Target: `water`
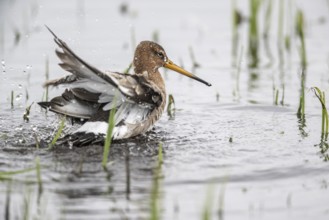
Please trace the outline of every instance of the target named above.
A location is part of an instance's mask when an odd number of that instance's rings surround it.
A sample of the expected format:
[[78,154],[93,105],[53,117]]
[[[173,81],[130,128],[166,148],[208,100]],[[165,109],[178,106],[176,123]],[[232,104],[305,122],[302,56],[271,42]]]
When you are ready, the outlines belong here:
[[[302,8],[306,19],[306,46],[308,61],[306,84],[306,120],[303,124],[296,116],[299,101],[300,79],[301,70],[298,52],[299,45],[297,39],[292,39],[291,56],[285,54],[284,65],[280,67],[276,44],[277,6],[273,9],[271,50],[273,54],[272,66],[268,67],[268,57],[262,55],[258,69],[249,70],[247,55],[242,55],[240,76],[237,82],[237,67],[232,67],[231,46],[231,2],[195,1],[165,2],[143,1],[124,3],[102,1],[96,4],[88,1],[53,2],[32,1],[0,2],[0,16],[9,15],[1,21],[0,45],[2,70],[0,106],[0,171],[13,171],[34,168],[38,156],[41,163],[42,191],[37,182],[36,170],[7,177],[0,173],[0,218],[22,219],[28,209],[30,218],[45,219],[148,219],[151,212],[151,197],[157,159],[159,142],[163,142],[164,160],[161,171],[159,204],[161,219],[202,219],[205,204],[210,203],[209,208],[212,219],[327,219],[329,214],[328,202],[329,166],[325,159],[328,152],[321,152],[321,106],[309,87],[316,86],[328,93],[328,6],[326,2],[296,1],[294,7]],[[42,25],[47,24],[82,57],[101,69],[123,71],[128,67],[133,54],[134,42],[149,39],[157,32],[160,42],[171,59],[191,71],[193,63],[189,51],[192,46],[196,61],[202,66],[193,71],[200,77],[212,83],[212,88],[170,72],[165,72],[167,92],[174,95],[176,111],[174,118],[164,115],[149,134],[112,145],[107,173],[101,165],[103,146],[92,146],[81,148],[58,147],[51,151],[35,148],[35,139],[46,139],[55,134],[60,120],[53,114],[42,111],[35,103],[45,98],[45,92],[41,85],[45,81],[46,61],[49,56],[49,78],[61,77],[64,73],[57,64],[58,60],[54,53],[55,45],[51,36]],[[239,30],[240,38],[239,51],[247,52],[247,25],[243,24]],[[273,87],[279,91],[279,104],[284,90],[284,105],[274,106]],[[244,16],[248,16],[248,1],[238,1],[237,5]],[[32,103],[29,123],[23,122],[24,109]],[[61,93],[61,89],[49,89],[49,98]],[[10,103],[11,90],[15,93],[13,109]],[[127,172],[131,177],[128,185]],[[262,10],[259,20],[265,15]],[[16,33],[12,27],[17,27]]]

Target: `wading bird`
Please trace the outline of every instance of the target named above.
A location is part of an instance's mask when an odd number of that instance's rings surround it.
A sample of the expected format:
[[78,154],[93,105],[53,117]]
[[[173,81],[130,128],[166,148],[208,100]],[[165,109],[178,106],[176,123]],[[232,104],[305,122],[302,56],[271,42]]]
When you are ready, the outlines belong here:
[[90,65],[74,53],[65,42],[60,39],[47,27],[54,37],[55,43],[61,48],[55,52],[61,61],[60,66],[71,74],[59,79],[51,80],[44,83],[44,87],[63,85],[67,88],[62,95],[54,98],[48,102],[39,102],[38,104],[44,108],[71,118],[85,121],[78,129],[66,135],[63,139],[72,145],[79,146],[93,144],[103,142],[108,130],[108,122],[110,111],[115,110],[114,121],[115,126],[112,133],[112,138],[115,140],[133,137],[148,131],[160,117],[165,107],[166,99],[166,93],[164,80],[158,70],[161,66],[167,68],[182,74],[211,87],[211,84],[201,79],[178,66],[171,61],[167,56],[165,51],[159,44],[149,41],[144,41],[140,42],[135,51],[133,62],[134,74],[126,74],[108,71],[102,71]]

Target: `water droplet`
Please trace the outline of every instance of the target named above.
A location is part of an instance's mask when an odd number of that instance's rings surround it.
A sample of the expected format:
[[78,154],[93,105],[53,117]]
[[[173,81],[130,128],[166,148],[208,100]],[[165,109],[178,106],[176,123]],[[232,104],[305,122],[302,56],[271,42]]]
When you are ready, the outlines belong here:
[[24,129],[21,127],[17,127],[16,126],[15,131],[22,131]]
[[22,95],[24,94],[20,93],[17,95],[16,96],[15,100],[17,101],[22,100],[20,99],[24,96]]
[[72,149],[73,147],[73,142],[69,141],[68,143],[69,145],[69,149]]
[[2,66],[3,73],[5,73],[6,69],[5,71],[5,62],[2,58],[1,62],[1,66]]

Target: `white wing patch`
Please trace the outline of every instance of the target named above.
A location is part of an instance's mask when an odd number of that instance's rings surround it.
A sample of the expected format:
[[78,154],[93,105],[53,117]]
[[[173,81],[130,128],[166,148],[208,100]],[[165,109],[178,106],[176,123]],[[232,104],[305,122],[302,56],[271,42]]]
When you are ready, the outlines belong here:
[[77,133],[82,132],[87,133],[102,134],[106,135],[107,134],[108,124],[107,122],[101,121],[97,121],[91,122],[89,121],[84,124],[78,129],[73,133]]
[[[153,109],[150,106],[137,104],[135,103],[123,102],[119,107],[115,115],[115,126],[112,135],[113,139],[120,139],[127,138],[131,136],[131,130],[129,130],[138,126],[142,126],[143,121],[147,120],[147,117]],[[93,133],[96,135],[107,135],[108,123],[104,121],[88,121],[73,133],[85,132],[83,133]]]

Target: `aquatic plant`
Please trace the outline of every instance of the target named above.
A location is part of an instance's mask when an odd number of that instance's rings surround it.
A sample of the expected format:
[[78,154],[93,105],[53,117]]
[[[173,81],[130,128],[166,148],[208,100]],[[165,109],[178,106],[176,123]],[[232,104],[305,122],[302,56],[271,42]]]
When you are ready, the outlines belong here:
[[23,220],[28,220],[30,217],[30,212],[31,196],[31,192],[30,188],[27,188],[27,192],[26,190],[23,196],[23,208],[22,206],[23,214]]
[[213,204],[214,186],[212,185],[211,184],[208,188],[205,202],[204,207],[202,213],[202,220],[210,220],[211,218],[211,212]]
[[322,91],[317,87],[313,87],[311,88],[318,99],[320,101],[322,109],[322,119],[321,132],[322,130],[321,138],[325,140],[327,140],[328,136],[329,127],[328,116],[327,107],[326,109],[325,95],[324,91]]
[[159,143],[158,154],[158,162],[157,166],[158,164],[158,169],[160,169],[162,165],[163,161],[163,143],[161,142]]
[[5,214],[4,216],[5,220],[9,220],[10,218],[10,208],[11,192],[11,183],[13,182],[9,181],[8,184],[6,192],[5,210]]
[[38,190],[39,194],[41,194],[43,190],[42,182],[41,173],[40,159],[39,156],[36,156],[35,160],[36,168],[36,174],[38,186]]
[[301,76],[301,87],[300,91],[299,106],[297,112],[297,117],[301,119],[304,119],[305,117],[305,71],[303,68]]
[[315,146],[319,146],[321,155],[323,156],[324,161],[329,161],[329,156],[328,152],[329,148],[329,143],[327,142],[328,138],[328,134],[329,130],[328,125],[328,112],[326,106],[325,95],[324,91],[321,91],[318,87],[314,87],[312,88],[311,88],[318,99],[320,101],[322,109],[322,117],[321,132],[321,136],[320,143],[317,145]]
[[36,148],[39,149],[40,146],[40,142],[36,134],[37,133],[33,133],[33,136],[36,144]]
[[288,53],[290,58],[291,46],[291,39],[292,31],[290,30],[293,30],[291,26],[292,16],[292,1],[288,1],[287,4],[287,15],[286,24],[287,22],[286,28],[287,32],[284,41],[285,48]]
[[130,63],[128,67],[123,71],[123,73],[128,74],[130,71],[132,67],[132,63]]
[[192,63],[192,68],[194,69],[200,67],[200,65],[196,60],[193,49],[190,45],[189,50],[190,56]]
[[249,40],[248,51],[250,62],[249,61],[249,66],[253,68],[257,67],[258,65],[259,58],[258,57],[258,44],[259,40],[258,33],[258,25],[257,18],[259,10],[262,0],[251,0],[249,1],[250,11],[249,30]]
[[284,64],[284,52],[283,48],[284,42],[283,28],[284,18],[284,2],[285,1],[281,0],[279,2],[279,13],[278,20],[278,40],[277,45],[278,49],[279,63],[280,68],[282,68]]
[[175,103],[174,98],[172,94],[169,94],[168,98],[167,113],[170,119],[172,119],[174,117],[175,113]]
[[220,95],[218,91],[217,91],[215,95],[216,97],[216,102],[219,102],[220,98]]
[[237,63],[237,67],[235,77],[235,91],[234,89],[233,93],[237,100],[241,99],[240,98],[240,76],[242,61],[242,56],[244,52],[244,48],[242,46],[239,54],[239,57]]
[[34,171],[36,169],[34,168],[28,168],[19,170],[11,171],[0,171],[0,180],[5,180],[12,179],[10,178],[14,175],[22,174],[28,172]]
[[27,106],[23,115],[23,119],[25,122],[29,122],[29,120],[30,110],[33,104],[33,101],[28,107]]
[[11,94],[10,102],[11,104],[11,108],[14,108],[14,92],[12,89]]
[[125,163],[126,177],[126,198],[129,199],[130,195],[130,181],[131,183],[130,174],[130,154],[128,146],[126,145]]
[[48,148],[48,150],[51,150],[55,145],[58,139],[62,133],[65,126],[65,124],[66,116],[63,116],[60,122],[59,127],[53,139],[49,145]]
[[29,93],[26,87],[25,88],[25,97],[26,103],[29,99]]
[[267,2],[267,6],[265,10],[264,19],[264,25],[263,38],[266,40],[268,40],[270,30],[271,26],[272,7],[272,0],[268,0]]
[[225,175],[224,179],[221,185],[219,197],[219,209],[218,211],[219,219],[223,219],[224,208],[225,194],[226,186],[228,182],[229,178],[229,174]]
[[273,90],[274,88],[274,105],[278,105],[279,90],[280,89],[278,89],[274,87]]
[[163,145],[161,141],[159,144],[157,162],[157,166],[156,166],[153,178],[152,189],[151,188],[150,213],[150,220],[156,220],[160,219],[159,209],[160,205],[159,195],[160,189],[160,182],[161,170],[163,162]]
[[[108,161],[109,151],[110,153],[110,147],[112,140],[112,135],[115,124],[114,115],[115,117],[115,108],[111,109],[108,121],[108,126],[106,138],[104,143],[102,165],[105,170],[106,170],[106,166]],[[116,100],[115,96],[113,100],[115,107]]]
[[231,12],[232,16],[232,47],[231,51],[232,59],[232,66],[235,66],[236,64],[237,51],[239,38],[238,31],[238,29],[240,22],[241,19],[240,14],[236,7],[236,0],[232,0],[231,2],[232,8]]
[[158,30],[154,30],[152,35],[152,39],[154,42],[159,43],[159,31]]
[[271,28],[272,22],[271,18],[272,14],[272,0],[268,0],[267,2],[267,6],[265,10],[264,27],[263,31],[264,47],[266,55],[268,58],[269,62],[268,66],[271,66],[273,61],[273,56],[271,52],[269,38],[269,33]]
[[301,58],[301,65],[304,69],[307,65],[306,49],[305,45],[304,30],[305,26],[304,21],[304,15],[302,10],[298,9],[296,15],[295,23],[295,27],[297,35],[300,40],[300,47],[299,51]]

